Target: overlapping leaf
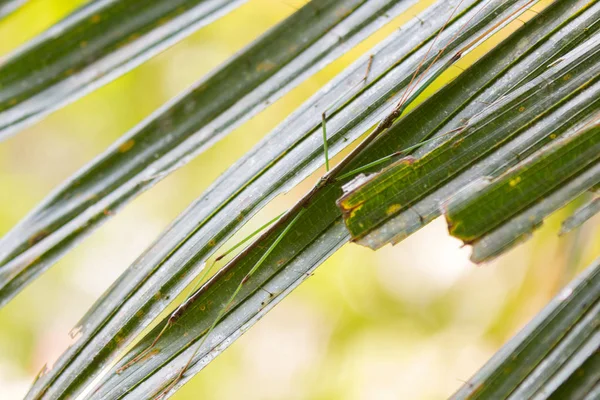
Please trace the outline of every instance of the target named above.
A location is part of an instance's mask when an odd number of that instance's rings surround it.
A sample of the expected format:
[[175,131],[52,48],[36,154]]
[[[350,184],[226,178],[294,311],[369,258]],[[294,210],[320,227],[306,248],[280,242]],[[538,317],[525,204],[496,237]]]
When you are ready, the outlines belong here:
[[[310,273],[313,268],[349,238],[344,231],[340,214],[335,205],[335,201],[341,193],[340,183],[318,185],[292,210],[269,231],[222,270],[203,287],[194,305],[186,310],[174,326],[166,330],[154,350],[149,356],[125,369],[121,368],[150,344],[168,321],[163,321],[136,346],[103,381],[94,393],[97,398],[128,398],[151,397],[166,387],[186,364],[194,349],[222,309],[245,275],[284,229],[289,221],[302,213],[289,234],[284,237],[255,275],[245,284],[224,318],[210,335],[192,361],[191,367],[177,383],[174,390],[190,378],[259,318],[274,302],[278,301]],[[518,63],[529,54],[536,54],[544,59],[540,63],[551,62],[540,49],[545,42],[556,38],[551,35],[571,22],[578,25],[569,17],[586,6],[585,2],[561,2],[509,40],[510,46],[501,47],[476,66],[479,72],[476,76],[488,82],[498,82],[506,73],[531,72]],[[392,128],[347,166],[346,171],[420,140],[418,135],[411,137],[409,132]],[[464,103],[477,96],[478,92],[454,90],[452,94],[455,101],[461,98],[449,112],[451,114],[464,108]],[[439,97],[440,92],[432,98],[439,102],[448,97]],[[314,150],[318,152],[321,144],[315,139]],[[517,48],[514,43],[529,43]],[[473,76],[461,83],[473,82]],[[437,117],[443,121],[449,114]],[[549,15],[556,18],[545,20]],[[276,296],[271,299],[269,292]]]
[[560,234],[564,234],[569,232],[577,228],[583,224],[597,214],[600,213],[600,196],[596,195],[593,199],[576,210],[573,215],[566,219],[563,223],[561,227]]
[[119,208],[222,137],[315,71],[369,35],[389,18],[394,17],[417,0],[343,0],[311,1],[293,15],[268,32],[243,51],[129,132],[103,154],[62,185],[0,241],[0,305],[4,304],[69,249]]
[[28,124],[35,122],[50,112],[121,75],[203,26],[208,24],[245,2],[245,0],[100,0],[89,2],[14,52],[0,64],[0,141]]
[[564,289],[520,332],[514,337],[453,396],[452,400],[497,398],[514,400],[523,399],[595,399],[594,392],[598,394],[598,383],[600,374],[598,349],[600,345],[600,259],[597,259],[590,267]]
[[600,112],[593,121],[569,136],[541,150],[528,160],[518,165],[499,177],[491,180],[485,179],[474,183],[449,201],[446,207],[446,217],[451,235],[473,245],[473,261],[482,261],[494,256],[509,248],[539,225],[548,214],[572,200],[577,196],[600,182]]
[[376,249],[389,241],[397,242],[413,230],[415,216],[421,224],[438,215],[442,204],[458,190],[478,177],[498,173],[583,122],[587,121],[600,110],[598,77],[600,73],[600,41],[597,33],[593,33],[585,43],[561,58],[558,63],[523,87],[504,97],[467,122],[456,126],[457,131],[453,137],[444,141],[432,150],[426,149],[418,151],[415,158],[406,158],[376,174],[349,185],[339,203],[345,217],[345,221],[354,239],[360,243]]
[[[170,302],[198,272],[199,266],[207,257],[270,199],[291,187],[314,171],[323,161],[320,125],[322,111],[331,108],[328,128],[331,154],[335,154],[389,112],[403,92],[417,66],[430,64],[446,43],[451,42],[439,62],[444,63],[450,56],[450,51],[463,43],[470,41],[529,2],[524,1],[490,2],[472,1],[441,1],[420,16],[431,23],[423,25],[419,19],[410,22],[374,50],[369,81],[365,87],[357,85],[363,81],[371,57],[364,57],[302,107],[245,157],[237,163],[182,215],[171,226],[127,271],[96,304],[83,321],[79,339],[55,364],[53,369],[38,380],[29,394],[30,399],[44,393],[48,397],[78,393],[120,350]],[[455,17],[430,52],[428,46],[456,8],[460,4]],[[469,20],[469,29],[463,29]]]

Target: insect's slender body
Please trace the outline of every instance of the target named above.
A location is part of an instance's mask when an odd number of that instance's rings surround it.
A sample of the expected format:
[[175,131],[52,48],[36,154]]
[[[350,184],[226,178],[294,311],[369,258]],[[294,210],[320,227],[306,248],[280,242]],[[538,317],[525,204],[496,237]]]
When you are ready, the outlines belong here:
[[[281,241],[288,233],[304,212],[300,212],[290,222],[252,268],[244,277],[234,292],[225,305],[220,311],[216,318],[207,332],[196,346],[191,356],[184,367],[179,372],[175,378],[156,398],[160,399],[166,395],[181,379],[193,361],[193,360],[200,349],[216,326],[221,320],[233,302],[244,285],[252,276],[264,262]],[[193,296],[188,299],[191,300]]]
[[139,354],[127,363],[118,369],[117,374],[122,372],[146,356],[151,351],[167,329],[175,324],[179,318],[183,315],[188,308],[190,308],[198,298],[202,292],[199,286],[206,278],[216,263],[240,247],[279,219],[284,214],[280,214],[251,233],[239,242],[223,253],[207,266],[205,262],[203,266],[204,272],[197,280],[196,284],[185,301],[178,306],[170,315],[164,327],[150,345]]
[[[156,400],[162,399],[182,378],[184,374],[190,366],[197,353],[223,316],[243,286],[287,233],[303,213],[317,191],[323,187],[335,181],[335,177],[364,147],[392,125],[404,111],[408,105],[424,91],[426,87],[444,72],[448,65],[455,63],[462,55],[462,50],[455,54],[447,63],[428,78],[426,83],[412,93],[411,92],[422,80],[417,78],[424,62],[436,41],[436,37],[412,77],[399,103],[389,115],[381,121],[374,131],[348,156],[337,165],[332,171],[329,167],[329,161],[326,126],[327,110],[322,113],[322,126],[326,173],[313,188],[306,197],[286,214],[291,215],[297,211],[295,216],[251,270],[242,280],[227,303],[220,312],[209,329],[195,348],[189,360],[170,383],[156,396]],[[166,329],[173,324],[194,301],[200,290],[188,298],[170,317],[165,326],[151,345],[144,353],[153,347]],[[371,55],[369,59],[364,77],[359,83],[366,83],[372,66],[373,56]],[[435,57],[423,74],[426,74],[441,56],[446,48],[445,46]],[[458,8],[462,4],[461,0],[440,31],[440,33],[444,30]]]

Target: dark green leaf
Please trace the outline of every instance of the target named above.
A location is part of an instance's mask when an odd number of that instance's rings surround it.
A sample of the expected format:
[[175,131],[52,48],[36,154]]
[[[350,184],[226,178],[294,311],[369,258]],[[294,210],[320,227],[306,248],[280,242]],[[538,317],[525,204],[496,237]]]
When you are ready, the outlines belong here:
[[66,104],[125,73],[200,28],[212,22],[247,0],[106,0],[89,2],[14,52],[0,64],[0,136],[1,140]]
[[0,306],[5,303],[79,241],[129,201],[201,152],[314,72],[372,33],[389,18],[398,15],[417,0],[372,0],[328,0],[309,3],[172,102],[129,132],[103,154],[62,185],[0,241],[0,299]]
[[563,399],[582,399],[590,392],[600,376],[598,349],[600,342],[599,324],[600,298],[600,259],[598,259],[582,274],[565,288],[522,330],[498,351],[495,356],[452,397],[453,400],[472,399]]
[[469,194],[458,195],[456,199],[451,199],[446,208],[446,217],[451,234],[467,243],[474,243],[483,236],[498,227],[557,190],[575,177],[597,164],[600,159],[600,125],[595,125],[581,130],[545,148],[526,161],[496,179],[473,183],[477,190],[465,189]]
[[594,343],[596,347],[595,351],[589,358],[585,359],[585,363],[570,375],[568,380],[561,385],[548,399],[555,400],[569,399],[570,400],[595,400],[599,398],[600,392],[600,354],[598,350],[600,343],[597,339]]
[[505,224],[479,239],[473,246],[473,252],[471,258],[475,263],[491,259],[530,237],[533,230],[540,226],[545,218],[562,207],[600,181],[600,164],[597,163],[591,167],[567,182],[561,187],[525,211],[514,217]]
[[[483,111],[462,124],[452,138],[442,138],[443,142],[430,151],[428,147],[416,153],[417,158],[408,158],[397,162],[379,173],[349,185],[339,203],[345,217],[346,223],[354,239],[367,246],[377,248],[390,241],[398,241],[412,231],[410,220],[418,216],[422,223],[439,214],[439,209],[445,201],[465,185],[481,176],[497,174],[519,160],[536,151],[574,126],[587,121],[600,110],[600,84],[596,84],[600,74],[600,46],[595,33],[591,39],[562,57],[560,61],[534,80],[499,100]],[[424,214],[414,206],[425,200],[434,203],[436,211]]]

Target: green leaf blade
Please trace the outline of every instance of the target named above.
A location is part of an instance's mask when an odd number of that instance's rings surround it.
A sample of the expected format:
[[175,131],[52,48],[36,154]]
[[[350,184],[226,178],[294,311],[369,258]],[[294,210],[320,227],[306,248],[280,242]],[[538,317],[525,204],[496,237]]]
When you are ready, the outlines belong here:
[[[600,260],[596,260],[587,270],[565,288],[527,325],[495,354],[452,398],[453,400],[499,398],[532,398],[536,399],[559,398],[583,398],[578,396],[571,397],[580,388],[588,392],[594,379],[598,376],[598,370],[586,369],[584,381],[588,381],[587,385],[581,385],[581,375],[569,363],[574,360],[576,365],[584,365],[597,362],[597,348],[592,348],[598,339],[598,311],[600,296]],[[564,346],[575,337],[579,336],[574,347]],[[562,365],[550,365],[548,361],[562,359]],[[579,381],[577,385],[570,386],[570,380]],[[517,397],[526,394],[532,395],[525,397]]]
[[103,0],[86,4],[11,54],[0,66],[0,141],[62,106],[127,72],[198,29],[214,21],[240,5],[247,0],[172,0],[167,2],[158,0]]
[[543,198],[531,207],[479,239],[473,244],[471,258],[472,262],[481,262],[490,260],[529,238],[534,230],[541,226],[545,218],[561,208],[600,182],[600,164],[597,163],[566,183],[555,191]]
[[[529,398],[540,398],[552,393],[568,379],[596,350],[600,344],[600,337],[597,333],[598,325],[598,314],[600,310],[600,306],[597,302],[573,326],[565,325],[566,333],[559,343],[535,366],[535,370],[528,375],[511,394],[510,399]],[[530,362],[535,363],[535,359]]]
[[466,242],[471,242],[487,233],[521,211],[539,200],[555,189],[600,160],[600,126],[595,126],[559,142],[555,145],[545,149],[536,154],[534,158],[526,162],[483,187],[478,187],[478,193],[470,199],[454,203],[451,200],[446,209],[446,218],[452,235]]
[[567,219],[562,223],[561,227],[560,234],[565,234],[579,227],[600,212],[600,197],[597,196],[587,203],[579,208]]

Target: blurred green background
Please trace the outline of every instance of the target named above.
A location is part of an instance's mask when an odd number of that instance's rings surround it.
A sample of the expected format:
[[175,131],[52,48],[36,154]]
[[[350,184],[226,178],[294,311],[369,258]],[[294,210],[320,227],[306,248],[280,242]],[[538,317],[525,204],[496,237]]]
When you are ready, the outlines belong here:
[[[600,254],[600,217],[594,218],[577,231],[558,238],[559,223],[574,209],[573,205],[551,217],[533,239],[494,262],[477,267],[468,261],[470,250],[448,235],[444,221],[439,219],[400,244],[374,252],[350,243],[323,264],[314,275],[175,396],[174,399],[440,399],[448,396],[470,377],[494,352],[548,302],[558,289]],[[199,195],[213,180],[334,75],[430,2],[421,2],[364,43],[310,79],[190,163],[133,202],[0,311],[0,399],[21,399],[44,362],[50,365],[70,343],[68,333],[91,304],[180,211]],[[304,0],[253,0],[114,82],[55,113],[0,145],[0,235],[4,234],[55,187],[164,102],[210,71],[265,30],[304,4]],[[84,2],[80,0],[31,0],[20,10],[0,22],[0,58]],[[278,199],[260,214],[263,220],[278,214],[309,188],[315,177]],[[460,72],[457,67],[445,79]]]

